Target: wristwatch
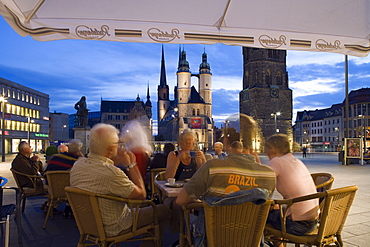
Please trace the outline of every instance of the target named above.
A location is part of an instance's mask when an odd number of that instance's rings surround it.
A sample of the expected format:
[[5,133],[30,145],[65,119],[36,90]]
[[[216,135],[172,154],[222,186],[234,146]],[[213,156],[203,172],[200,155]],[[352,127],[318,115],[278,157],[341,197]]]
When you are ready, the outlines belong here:
[[121,168],[125,171],[129,171],[129,170],[137,165],[137,163],[133,163],[129,165],[123,168]]

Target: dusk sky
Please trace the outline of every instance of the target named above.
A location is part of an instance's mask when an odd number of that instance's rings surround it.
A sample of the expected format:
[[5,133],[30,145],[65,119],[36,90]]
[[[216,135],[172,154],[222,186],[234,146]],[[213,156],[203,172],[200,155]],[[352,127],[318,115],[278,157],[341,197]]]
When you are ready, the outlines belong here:
[[[88,108],[92,111],[100,111],[100,98],[115,100],[135,100],[138,94],[145,102],[148,82],[153,109],[153,119],[157,121],[157,88],[159,81],[161,54],[161,44],[111,42],[105,41],[63,40],[42,42],[18,35],[0,16],[0,77],[4,78],[40,91],[49,95],[50,99],[50,112],[75,113],[74,105],[82,96],[86,96]],[[293,122],[294,124],[296,111],[322,109],[343,101],[345,97],[344,55],[331,53],[288,51],[287,62],[287,68],[289,76],[289,86],[293,91]],[[242,89],[242,48],[238,46],[219,45],[184,45],[191,72],[198,73],[204,49],[208,55],[208,61],[211,67],[213,88],[213,116],[216,126],[220,127],[224,120],[231,115],[239,112],[238,94]],[[353,57],[349,55],[349,91],[369,87],[370,67],[370,58]],[[170,99],[173,100],[173,89],[176,83],[179,44],[164,44],[167,79],[171,91]],[[191,83],[197,87],[196,80]]]

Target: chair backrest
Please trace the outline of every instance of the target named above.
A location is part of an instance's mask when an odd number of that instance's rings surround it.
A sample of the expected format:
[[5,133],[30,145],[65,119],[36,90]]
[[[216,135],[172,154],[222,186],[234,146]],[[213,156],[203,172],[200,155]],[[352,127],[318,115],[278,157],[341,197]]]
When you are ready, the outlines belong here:
[[166,180],[166,176],[165,175],[166,171],[162,171],[158,173],[157,173],[154,178],[154,180],[160,181],[164,181]]
[[32,175],[19,172],[13,169],[10,169],[16,182],[18,188],[21,193],[24,193],[25,191],[24,187],[20,184],[20,180],[19,179],[21,176],[26,177],[32,182],[33,186],[33,188],[27,188],[27,193],[32,193],[41,192],[44,190],[43,188],[41,179],[42,177],[38,175]]
[[66,187],[65,190],[68,200],[72,208],[77,225],[81,235],[91,235],[97,237],[102,241],[105,241],[106,237],[100,212],[98,200],[95,193],[89,192],[78,188],[72,187]]
[[333,235],[340,234],[343,228],[351,206],[353,202],[358,186],[354,185],[351,186],[329,190],[325,192],[327,195],[325,199],[323,207],[319,224],[318,235],[318,242],[321,242],[324,237]]
[[64,170],[62,171],[49,171],[45,173],[47,181],[48,181],[48,189],[49,193],[52,198],[65,199],[66,199],[65,187],[66,187],[70,185],[70,171],[66,171]]
[[166,170],[166,168],[158,168],[154,169],[150,169],[150,177],[151,193],[152,199],[156,193],[157,195],[157,191],[158,191],[154,183],[155,179],[155,177],[158,173]]
[[269,199],[266,203],[259,205],[249,202],[237,205],[217,206],[209,206],[207,203],[203,202],[203,204],[205,215],[207,238],[207,246],[239,246],[252,247],[259,246],[272,200]]
[[311,175],[314,182],[316,186],[317,192],[321,192],[325,191],[330,190],[332,186],[334,181],[334,177],[333,174],[329,173],[312,173]]

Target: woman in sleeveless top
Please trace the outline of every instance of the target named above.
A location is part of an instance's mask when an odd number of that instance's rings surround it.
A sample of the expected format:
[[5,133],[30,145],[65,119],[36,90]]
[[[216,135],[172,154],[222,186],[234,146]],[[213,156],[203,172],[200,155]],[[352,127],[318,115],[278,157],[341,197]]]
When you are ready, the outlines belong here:
[[183,133],[180,134],[179,139],[179,144],[182,150],[178,151],[173,151],[169,154],[167,159],[166,174],[166,179],[170,178],[174,178],[177,180],[182,180],[187,179],[192,177],[192,176],[200,166],[206,162],[206,159],[202,151],[190,151],[195,149],[196,141],[196,136],[194,132],[190,129],[186,129]]

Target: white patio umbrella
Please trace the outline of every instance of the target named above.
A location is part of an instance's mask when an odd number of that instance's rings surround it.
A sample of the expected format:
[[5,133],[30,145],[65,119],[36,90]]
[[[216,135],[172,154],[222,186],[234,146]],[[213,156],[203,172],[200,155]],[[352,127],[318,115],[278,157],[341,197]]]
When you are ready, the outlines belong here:
[[189,0],[185,1],[175,0],[111,0],[107,1],[97,0],[0,0],[0,13],[12,27],[15,31],[24,36],[31,35],[35,40],[44,41],[63,39],[82,39],[130,42],[169,43],[192,44],[211,44],[220,43],[231,45],[292,50],[333,52],[357,56],[367,56],[369,52],[370,16],[369,0],[265,0]]

